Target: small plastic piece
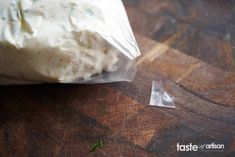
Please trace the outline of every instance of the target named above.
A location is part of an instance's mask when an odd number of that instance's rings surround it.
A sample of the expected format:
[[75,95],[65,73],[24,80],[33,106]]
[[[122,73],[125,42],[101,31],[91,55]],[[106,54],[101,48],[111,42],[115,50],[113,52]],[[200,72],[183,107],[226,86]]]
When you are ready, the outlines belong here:
[[151,96],[150,101],[150,106],[164,107],[169,108],[175,108],[174,99],[174,97],[172,97],[165,91],[163,86],[161,82],[153,81],[152,86]]

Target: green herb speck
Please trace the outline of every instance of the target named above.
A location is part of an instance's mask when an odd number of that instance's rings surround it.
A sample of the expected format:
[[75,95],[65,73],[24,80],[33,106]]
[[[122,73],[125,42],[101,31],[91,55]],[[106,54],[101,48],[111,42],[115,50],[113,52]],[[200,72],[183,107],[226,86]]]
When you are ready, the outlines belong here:
[[106,108],[104,104],[99,104],[98,107],[99,112],[102,114],[106,114],[107,113]]
[[104,145],[102,140],[97,141],[95,144],[92,145],[89,152],[94,152],[98,149],[103,148]]

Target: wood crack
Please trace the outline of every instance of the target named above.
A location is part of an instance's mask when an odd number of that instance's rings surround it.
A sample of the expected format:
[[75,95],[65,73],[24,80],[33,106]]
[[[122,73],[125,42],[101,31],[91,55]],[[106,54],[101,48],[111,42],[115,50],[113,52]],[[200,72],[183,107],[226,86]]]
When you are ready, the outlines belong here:
[[180,84],[178,84],[181,88],[193,95],[207,102],[221,106],[228,107],[229,106],[233,106],[230,104],[225,104],[213,101],[213,100],[206,98],[199,94],[194,92],[191,90],[187,88]]

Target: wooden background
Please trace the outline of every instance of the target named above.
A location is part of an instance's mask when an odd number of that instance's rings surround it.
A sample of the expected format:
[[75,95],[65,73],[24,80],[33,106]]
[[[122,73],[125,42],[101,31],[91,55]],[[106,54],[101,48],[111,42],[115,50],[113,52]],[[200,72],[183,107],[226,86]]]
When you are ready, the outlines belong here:
[[[134,81],[130,83],[118,83],[99,85],[44,85],[0,87],[0,157],[84,157],[88,156],[107,157],[229,157],[235,157],[235,42],[235,1],[230,0],[126,0],[125,5],[143,55],[137,61],[138,72]],[[175,97],[176,109],[167,109],[148,106],[150,96],[151,84],[153,80],[162,81],[166,90]],[[195,144],[214,143],[225,144],[224,152],[176,152],[176,143],[185,144]],[[104,142],[104,147],[93,152],[89,152],[91,145],[101,140]]]

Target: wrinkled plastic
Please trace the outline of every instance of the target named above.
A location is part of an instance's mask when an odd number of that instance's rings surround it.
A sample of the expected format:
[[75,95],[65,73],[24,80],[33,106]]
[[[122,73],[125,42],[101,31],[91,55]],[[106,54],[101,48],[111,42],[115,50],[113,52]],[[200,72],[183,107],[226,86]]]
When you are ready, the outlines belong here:
[[[15,84],[27,84],[50,83],[56,82],[61,83],[101,83],[121,81],[132,81],[135,75],[135,58],[140,55],[139,49],[128,20],[123,4],[121,0],[57,0],[0,0],[0,85]],[[105,54],[101,57],[104,61],[113,60],[105,69],[99,68],[88,74],[83,69],[84,77],[76,77],[67,72],[72,77],[55,79],[53,74],[58,75],[58,68],[54,68],[47,70],[47,66],[57,65],[56,59],[60,60],[64,59],[54,57],[58,51],[61,56],[67,56],[66,51],[79,51],[78,47],[73,47],[73,43],[79,42],[80,49],[83,45],[88,53],[95,53],[97,48],[101,51],[103,45],[109,47],[110,55],[104,60]],[[31,61],[25,59],[35,53],[39,53],[37,49],[41,50],[44,56],[48,53],[52,53],[52,60],[48,61],[41,56],[39,61],[37,57],[31,58]],[[84,37],[84,33],[87,36],[90,34],[94,35],[95,37]],[[94,41],[86,45],[90,38]],[[62,30],[67,33],[59,35]],[[53,75],[53,77],[49,79],[47,75]],[[53,49],[53,53],[47,49]],[[92,48],[92,52],[87,50]],[[101,64],[101,61],[96,63]],[[67,74],[64,71],[63,75]],[[95,65],[95,63],[90,63]]]
[[175,108],[174,99],[174,97],[170,96],[165,90],[161,82],[159,81],[153,81],[152,86],[152,88],[150,100],[150,106],[162,107],[169,108]]

